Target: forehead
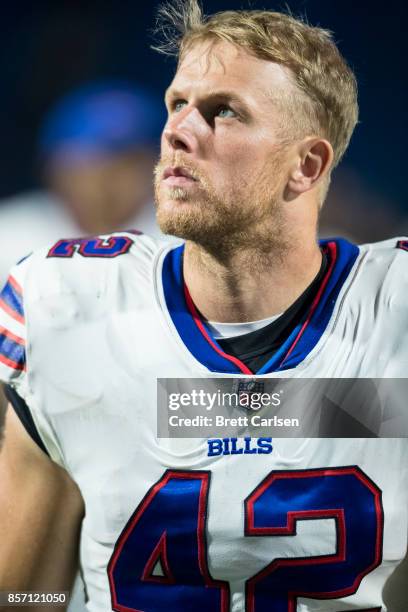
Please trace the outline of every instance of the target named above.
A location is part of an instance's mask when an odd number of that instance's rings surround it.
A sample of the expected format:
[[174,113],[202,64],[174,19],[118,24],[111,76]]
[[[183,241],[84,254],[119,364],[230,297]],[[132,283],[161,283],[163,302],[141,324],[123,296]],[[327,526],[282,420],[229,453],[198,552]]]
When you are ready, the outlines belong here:
[[288,70],[284,67],[273,62],[255,57],[243,49],[225,41],[199,41],[187,50],[181,60],[174,78],[169,88],[169,94],[173,90],[195,89],[199,92],[227,86],[241,95],[269,96],[278,90],[287,89],[292,86]]

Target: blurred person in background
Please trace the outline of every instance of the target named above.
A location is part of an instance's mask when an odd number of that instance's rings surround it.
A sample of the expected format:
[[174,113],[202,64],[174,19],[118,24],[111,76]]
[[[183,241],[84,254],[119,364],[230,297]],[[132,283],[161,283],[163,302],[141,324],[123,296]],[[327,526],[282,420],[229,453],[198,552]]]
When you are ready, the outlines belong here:
[[38,152],[44,189],[18,195],[0,203],[0,283],[4,282],[10,266],[36,248],[63,238],[105,233],[123,229],[137,229],[159,238],[161,234],[156,224],[152,190],[152,173],[164,117],[161,104],[153,95],[142,88],[123,81],[91,82],[68,93],[50,109],[40,129],[38,143]]
[[[0,283],[4,283],[10,266],[36,248],[63,238],[94,234],[102,234],[117,230],[134,228],[160,239],[161,234],[156,224],[152,188],[152,179],[159,138],[164,118],[159,100],[143,89],[125,82],[110,82],[89,83],[67,94],[50,109],[40,129],[38,144],[38,153],[44,189],[20,194],[0,204]],[[68,612],[83,612],[84,598],[81,582],[78,577]],[[2,426],[5,401],[0,391],[0,431]]]

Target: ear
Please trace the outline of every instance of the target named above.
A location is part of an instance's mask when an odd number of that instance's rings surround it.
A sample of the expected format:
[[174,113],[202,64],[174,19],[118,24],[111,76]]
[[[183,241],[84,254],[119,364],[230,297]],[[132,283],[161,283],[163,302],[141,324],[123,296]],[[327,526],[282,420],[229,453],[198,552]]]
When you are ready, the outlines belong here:
[[332,165],[334,155],[332,146],[326,139],[318,138],[307,138],[299,143],[297,149],[293,167],[290,173],[287,185],[287,195],[292,196],[288,199],[293,199],[299,195],[310,190],[318,184],[328,173]]

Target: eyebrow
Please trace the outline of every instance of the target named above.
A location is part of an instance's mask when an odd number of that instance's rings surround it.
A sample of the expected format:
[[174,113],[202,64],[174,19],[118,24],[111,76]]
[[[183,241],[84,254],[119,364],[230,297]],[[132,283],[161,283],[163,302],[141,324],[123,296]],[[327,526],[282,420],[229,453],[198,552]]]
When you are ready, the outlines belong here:
[[[236,92],[227,90],[211,90],[200,97],[208,101],[217,100],[224,100],[229,101],[235,103],[241,107],[245,111],[249,111],[249,106]],[[164,100],[168,104],[171,99],[182,99],[186,96],[180,90],[172,89],[171,87],[167,89]]]

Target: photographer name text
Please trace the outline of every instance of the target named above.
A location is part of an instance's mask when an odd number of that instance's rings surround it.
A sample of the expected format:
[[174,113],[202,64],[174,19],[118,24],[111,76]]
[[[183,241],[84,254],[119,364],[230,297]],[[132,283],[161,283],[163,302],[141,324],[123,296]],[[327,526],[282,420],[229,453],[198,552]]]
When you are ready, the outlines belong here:
[[172,414],[169,418],[169,423],[170,427],[195,427],[199,428],[216,427],[283,427],[300,428],[300,422],[298,418],[271,416],[273,417],[262,417],[256,414],[251,416],[243,415],[236,417],[227,417],[222,415],[210,416],[198,415],[194,417],[182,417]]

